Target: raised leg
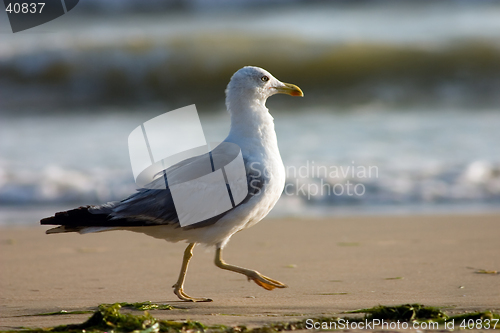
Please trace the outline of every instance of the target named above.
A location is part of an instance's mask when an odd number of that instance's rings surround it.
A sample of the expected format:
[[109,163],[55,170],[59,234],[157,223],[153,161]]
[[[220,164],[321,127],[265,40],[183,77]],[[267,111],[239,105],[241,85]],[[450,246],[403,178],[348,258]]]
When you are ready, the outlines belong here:
[[178,280],[173,286],[174,292],[180,299],[184,301],[197,302],[210,302],[213,300],[206,298],[195,298],[191,297],[184,293],[183,286],[188,267],[189,262],[193,255],[192,251],[196,244],[197,243],[190,243],[185,250],[181,269]]
[[267,290],[272,290],[275,288],[286,288],[286,285],[278,281],[265,276],[256,271],[236,266],[225,263],[222,258],[222,249],[218,246],[216,250],[215,262],[216,266],[223,269],[239,273],[247,276],[248,280],[252,280],[258,285],[262,287]]

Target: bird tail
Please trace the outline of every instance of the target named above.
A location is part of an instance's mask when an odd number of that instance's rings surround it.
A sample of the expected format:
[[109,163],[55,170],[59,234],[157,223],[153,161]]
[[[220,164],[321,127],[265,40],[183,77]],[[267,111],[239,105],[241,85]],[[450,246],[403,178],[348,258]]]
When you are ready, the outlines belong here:
[[46,231],[46,234],[65,233],[68,232],[77,232],[79,231],[78,228],[66,228],[66,226],[59,226],[54,228],[53,228]]
[[48,234],[74,232],[85,233],[103,231],[113,229],[113,227],[109,225],[110,217],[108,213],[93,213],[88,210],[93,206],[83,206],[78,208],[66,211],[56,213],[54,216],[42,219],[40,222],[41,225],[59,225],[56,227],[45,231]]

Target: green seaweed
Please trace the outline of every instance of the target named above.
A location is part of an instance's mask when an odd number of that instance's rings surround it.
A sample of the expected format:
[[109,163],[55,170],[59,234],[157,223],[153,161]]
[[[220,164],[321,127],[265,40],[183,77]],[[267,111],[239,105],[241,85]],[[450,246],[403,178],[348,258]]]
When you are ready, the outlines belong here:
[[384,306],[380,305],[372,308],[362,309],[346,312],[344,313],[364,313],[366,314],[365,318],[369,320],[376,319],[410,321],[445,320],[449,317],[437,307],[431,307],[420,304],[404,304],[406,305],[390,306]]
[[[489,311],[460,314],[449,317],[437,307],[430,307],[419,304],[408,304],[396,306],[384,306],[380,305],[376,307],[345,312],[349,314],[364,313],[365,317],[344,318],[334,317],[320,317],[287,322],[272,323],[261,327],[250,329],[243,325],[230,327],[223,325],[216,325],[208,326],[196,321],[188,321],[182,322],[156,319],[145,310],[143,314],[137,315],[128,313],[124,314],[119,311],[123,307],[142,310],[145,308],[158,309],[158,305],[147,302],[140,303],[126,303],[102,304],[87,321],[81,324],[64,325],[45,329],[29,329],[6,331],[1,332],[46,333],[54,332],[61,333],[96,333],[111,332],[118,333],[122,332],[145,333],[195,333],[199,332],[222,333],[272,333],[296,330],[303,330],[307,328],[307,321],[311,319],[316,322],[340,322],[343,318],[352,322],[376,319],[392,321],[418,321],[422,322],[427,321],[437,322],[441,324],[454,320],[458,324],[463,321],[485,319],[500,319],[500,315]],[[61,314],[57,312],[53,314]]]
[[[123,308],[128,308],[141,311],[158,310],[163,310],[184,309],[182,308],[178,308],[171,305],[165,304],[156,304],[149,301],[142,302],[130,303],[126,302],[116,303],[115,304],[119,304]],[[56,312],[41,313],[30,315],[22,315],[22,317],[31,316],[43,316],[64,315],[85,314],[94,313],[94,310],[77,310],[73,311],[61,310]],[[113,306],[114,304],[101,304],[100,306]]]
[[[461,314],[449,317],[448,320],[452,320],[459,321],[465,320],[467,321],[471,319],[473,320],[482,319],[480,320],[489,319],[496,319],[500,320],[500,314],[493,313],[490,311],[483,311],[481,312],[477,312]],[[498,329],[500,329],[500,322],[497,326]]]
[[84,330],[97,331],[106,331],[111,329],[114,330],[128,332],[138,330],[142,331],[156,323],[156,319],[154,318],[148,313],[141,315],[123,314],[119,311],[121,307],[118,303],[111,305],[100,305],[98,310],[85,322],[81,324],[65,325],[55,327],[49,331],[58,332],[71,332]]
[[[432,321],[440,323],[455,321],[458,325],[465,320],[466,322],[470,320],[500,319],[500,314],[492,313],[491,311],[487,311],[459,314],[460,315],[449,316],[443,312],[440,308],[436,307],[425,306],[421,304],[404,304],[406,305],[392,306],[382,306],[380,305],[376,307],[351,311],[344,313],[363,313],[367,314],[364,319],[376,319],[394,321],[425,321]],[[496,326],[500,330],[500,324]]]
[[[81,324],[71,325],[64,325],[43,331],[56,332],[81,332],[84,330],[87,332],[104,332],[112,330],[118,332],[140,332],[144,333],[155,332],[179,332],[188,330],[194,332],[201,332],[207,327],[200,323],[192,321],[180,322],[160,320],[156,319],[147,311],[140,315],[126,314],[121,313],[122,304],[129,308],[139,309],[153,305],[148,302],[141,303],[126,303],[104,304],[100,305],[97,311],[85,322]],[[34,333],[35,331],[29,331]]]
[[[128,303],[126,302],[116,303],[114,304],[119,304],[120,306],[125,308],[129,308],[142,311],[151,310],[170,310],[177,309],[177,308],[171,305],[165,304],[156,304],[149,302],[151,301],[147,301],[145,302]],[[108,306],[114,305],[112,304],[105,304]]]

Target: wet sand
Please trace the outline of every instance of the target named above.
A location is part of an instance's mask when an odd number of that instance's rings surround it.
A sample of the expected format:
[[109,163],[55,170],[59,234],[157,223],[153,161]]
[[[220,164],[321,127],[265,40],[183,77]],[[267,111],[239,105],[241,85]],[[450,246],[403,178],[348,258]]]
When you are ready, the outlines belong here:
[[150,311],[157,318],[179,320],[190,319],[212,324],[259,326],[275,321],[289,321],[322,316],[338,316],[341,312],[380,305],[394,305],[412,303],[448,307],[445,311],[450,314],[487,309],[500,313],[500,274],[477,274],[477,270],[500,270],[500,215],[354,217],[315,219],[266,219],[253,228],[234,235],[224,253],[226,262],[253,269],[287,284],[290,288],[267,291],[240,275],[217,268],[213,263],[214,249],[201,246],[196,247],[189,269],[185,289],[189,295],[213,298],[213,303],[181,303],[171,291],[179,271],[185,244],[174,244],[129,232],[114,232],[86,235],[70,234],[44,235],[45,227],[0,227],[0,330],[27,327],[45,327],[85,321],[90,315],[31,316],[35,314],[65,310],[93,310],[102,303],[151,301],[157,303],[167,303],[184,309]]

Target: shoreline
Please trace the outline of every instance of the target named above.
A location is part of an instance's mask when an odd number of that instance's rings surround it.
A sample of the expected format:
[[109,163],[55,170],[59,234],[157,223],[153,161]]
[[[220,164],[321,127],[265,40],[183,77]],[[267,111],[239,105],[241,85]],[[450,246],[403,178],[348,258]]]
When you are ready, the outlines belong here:
[[[471,216],[500,215],[500,207],[491,203],[486,204],[482,203],[463,205],[459,205],[455,203],[434,205],[423,204],[405,205],[348,205],[332,206],[314,205],[310,206],[298,205],[296,201],[282,197],[266,218],[272,220],[295,219],[319,219],[368,218],[373,217],[377,218],[394,217],[404,218],[408,217],[443,216]],[[0,205],[0,228],[39,227],[39,220],[53,215],[57,212],[87,205],[89,203],[69,202],[71,203],[19,205]]]
[[55,316],[32,316],[41,313],[94,309],[99,304],[121,302],[150,302],[176,306],[184,309],[150,312],[155,318],[175,320],[196,320],[208,325],[218,324],[257,327],[274,322],[299,320],[324,316],[338,316],[342,312],[382,305],[395,305],[413,303],[442,307],[449,314],[489,310],[500,313],[500,276],[496,274],[479,274],[479,270],[500,271],[500,245],[498,241],[500,214],[471,215],[434,215],[373,217],[363,216],[323,218],[291,218],[267,219],[233,237],[224,251],[226,262],[257,270],[288,285],[288,289],[267,291],[237,274],[221,270],[213,265],[214,249],[201,246],[196,247],[187,276],[185,291],[191,296],[213,298],[213,303],[185,303],[178,300],[170,287],[177,278],[185,245],[169,243],[139,234],[124,231],[84,235],[73,234],[45,235],[46,226],[0,227],[0,255],[3,269],[0,278],[1,302],[0,330],[24,327],[48,327],[85,321],[90,314]]

